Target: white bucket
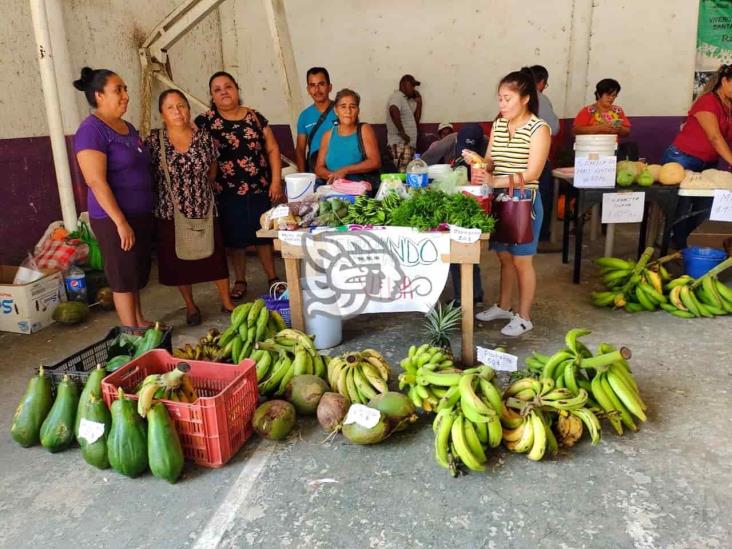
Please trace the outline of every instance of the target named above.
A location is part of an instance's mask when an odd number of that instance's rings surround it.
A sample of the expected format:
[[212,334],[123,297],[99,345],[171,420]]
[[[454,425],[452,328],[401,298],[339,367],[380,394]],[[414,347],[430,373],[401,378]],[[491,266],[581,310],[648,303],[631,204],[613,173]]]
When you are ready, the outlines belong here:
[[598,135],[577,135],[574,143],[575,157],[587,157],[591,155],[606,156],[614,156],[617,149],[617,137],[614,135],[607,135],[602,134]]
[[306,333],[314,336],[314,344],[317,350],[332,348],[338,345],[342,342],[342,318],[333,316],[318,312],[309,314],[307,311],[307,303],[314,298],[308,290],[308,283],[306,279],[301,279],[304,319]]
[[315,185],[316,175],[312,173],[294,173],[285,176],[286,190],[288,202],[300,201],[315,192]]

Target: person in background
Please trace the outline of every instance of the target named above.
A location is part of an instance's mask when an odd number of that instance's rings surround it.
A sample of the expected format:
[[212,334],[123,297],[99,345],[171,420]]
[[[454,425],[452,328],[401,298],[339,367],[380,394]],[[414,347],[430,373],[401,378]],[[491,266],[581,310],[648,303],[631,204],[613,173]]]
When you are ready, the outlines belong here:
[[[528,182],[526,189],[530,191],[532,202],[532,221],[533,241],[526,244],[510,244],[493,242],[492,247],[497,253],[500,264],[500,300],[490,308],[476,315],[480,321],[506,319],[510,321],[501,331],[502,335],[517,336],[532,330],[531,311],[536,289],[536,277],[532,256],[536,254],[543,213],[541,198],[537,186],[533,182],[537,181],[544,167],[551,144],[551,133],[547,123],[538,117],[539,100],[533,75],[526,66],[519,71],[510,73],[501,80],[498,90],[500,117],[493,123],[488,151],[489,156],[484,159],[473,151],[465,151],[464,155],[470,164],[482,161],[488,163],[488,171],[493,173],[493,178],[483,172],[481,177],[496,189],[504,189],[513,183],[519,188],[514,191],[514,198],[522,195],[524,182]],[[519,290],[519,309],[515,315],[511,310],[513,289],[517,281]]]
[[441,164],[450,164],[456,157],[456,147],[458,135],[454,130],[453,125],[444,121],[438,127],[437,135],[438,139],[430,144],[429,148],[420,156],[428,165]]
[[85,94],[88,103],[94,110],[80,125],[74,137],[74,151],[84,179],[90,190],[87,197],[91,227],[99,243],[104,259],[104,270],[120,322],[124,326],[139,328],[149,327],[151,323],[144,319],[139,292],[147,285],[151,266],[151,241],[153,230],[153,211],[154,195],[149,152],[134,126],[123,119],[129,100],[127,86],[120,76],[110,70],[84,67],[78,80],[74,81],[74,87]]
[[[678,162],[686,169],[697,172],[716,167],[721,157],[728,165],[732,165],[732,151],[730,147],[732,140],[732,64],[721,66],[716,73],[709,81],[704,91],[691,106],[684,124],[672,143],[663,153],[661,163]],[[701,197],[679,197],[672,237],[674,245],[679,249],[687,248],[687,238],[707,217],[713,199]]]
[[373,128],[368,124],[359,122],[358,118],[360,110],[360,95],[351,89],[342,89],[337,94],[335,100],[335,107],[338,123],[330,129],[326,131],[321,140],[315,171],[316,175],[329,183],[339,179],[347,179],[355,181],[368,180],[374,184],[369,177],[381,167],[381,161],[377,139]]
[[575,135],[594,134],[614,134],[620,137],[627,137],[630,133],[631,123],[620,106],[614,103],[621,90],[620,84],[614,79],[607,78],[599,81],[596,85],[595,96],[596,102],[581,109],[574,119],[573,130]]
[[312,67],[307,72],[306,76],[308,93],[313,100],[313,104],[303,110],[299,116],[297,124],[297,139],[295,153],[296,164],[299,172],[314,172],[318,152],[323,134],[332,127],[337,118],[334,109],[334,103],[330,98],[332,87],[328,71],[322,67]]
[[[553,109],[553,106],[550,100],[543,92],[548,86],[549,72],[543,65],[533,65],[530,69],[534,77],[538,94],[539,102],[539,109],[538,116],[548,124],[553,137],[557,136],[560,130],[559,120]],[[544,216],[540,234],[540,242],[549,240],[550,226],[553,214],[553,179],[551,174],[552,170],[551,162],[548,159],[539,179],[539,188],[544,209]],[[556,252],[562,249],[557,247]],[[542,251],[541,244],[539,250]]]
[[[175,89],[168,89],[160,94],[158,104],[164,128],[152,131],[146,140],[152,159],[153,173],[156,186],[156,202],[154,212],[157,222],[159,282],[164,285],[178,287],[186,306],[186,321],[189,326],[201,325],[201,313],[193,298],[192,284],[213,281],[218,289],[222,304],[222,312],[231,312],[234,308],[230,298],[227,260],[218,219],[214,219],[214,250],[211,256],[197,260],[182,260],[177,257],[174,212],[175,207],[188,218],[197,219],[205,218],[213,207],[214,195],[213,191],[217,168],[217,151],[211,135],[204,129],[191,125],[190,106],[185,94]],[[165,175],[166,165],[170,181]],[[161,153],[161,137],[164,149]]]
[[196,117],[195,123],[199,127],[207,129],[212,136],[217,147],[219,156],[216,183],[220,221],[229,260],[235,276],[235,281],[230,293],[232,299],[241,300],[247,291],[246,270],[246,247],[254,245],[270,286],[279,280],[275,273],[272,240],[258,238],[255,233],[260,227],[260,216],[283,198],[283,190],[281,178],[281,160],[279,147],[266,118],[252,108],[241,105],[239,86],[231,74],[221,71],[212,75],[209,81],[209,88],[212,100],[212,109]]
[[387,102],[387,112],[386,121],[388,146],[393,158],[396,167],[400,172],[404,172],[408,163],[412,160],[416,150],[418,134],[418,126],[420,122],[422,109],[422,97],[416,88],[421,84],[412,75],[408,74],[401,77],[398,90],[394,91]]

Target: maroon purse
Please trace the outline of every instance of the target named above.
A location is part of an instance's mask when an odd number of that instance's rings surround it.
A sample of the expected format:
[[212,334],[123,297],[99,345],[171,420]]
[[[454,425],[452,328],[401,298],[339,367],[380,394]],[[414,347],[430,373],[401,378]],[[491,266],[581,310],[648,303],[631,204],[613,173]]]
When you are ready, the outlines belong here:
[[518,173],[520,198],[514,198],[514,176],[510,173],[507,192],[493,201],[493,212],[497,220],[496,230],[492,236],[492,240],[511,245],[529,243],[533,241],[532,218],[532,200],[530,191],[527,198],[524,194],[524,182],[523,175]]

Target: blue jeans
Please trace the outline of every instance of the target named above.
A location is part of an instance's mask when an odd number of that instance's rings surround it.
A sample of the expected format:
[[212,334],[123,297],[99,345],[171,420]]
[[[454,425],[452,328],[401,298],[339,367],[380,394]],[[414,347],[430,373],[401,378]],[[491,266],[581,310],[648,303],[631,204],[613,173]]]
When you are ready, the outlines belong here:
[[[708,211],[711,207],[714,198],[700,197],[679,197],[673,225],[672,238],[674,245],[677,249],[683,249],[687,247],[687,240],[689,235],[708,218]],[[683,152],[671,144],[664,152],[661,159],[661,163],[676,162],[682,165],[685,169],[697,172],[716,167],[719,161],[708,162]]]

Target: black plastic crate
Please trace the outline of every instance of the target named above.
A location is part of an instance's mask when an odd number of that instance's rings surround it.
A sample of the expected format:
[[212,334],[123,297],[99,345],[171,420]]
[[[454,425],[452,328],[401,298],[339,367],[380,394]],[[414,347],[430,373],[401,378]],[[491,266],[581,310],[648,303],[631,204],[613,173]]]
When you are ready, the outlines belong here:
[[[139,330],[123,327],[115,327],[110,330],[105,338],[82,349],[59,362],[48,366],[44,366],[45,373],[51,381],[54,394],[56,385],[66,375],[83,385],[91,372],[97,365],[106,363],[109,349],[114,339],[122,332],[129,333]],[[163,348],[172,354],[172,327],[160,325],[163,332],[163,338],[158,348]]]

